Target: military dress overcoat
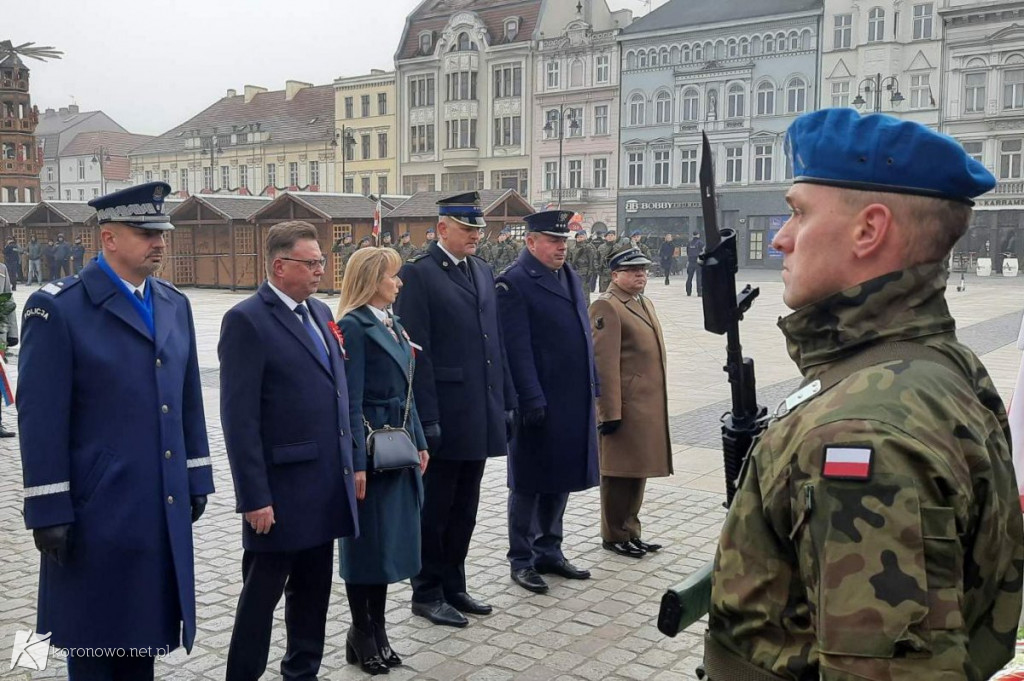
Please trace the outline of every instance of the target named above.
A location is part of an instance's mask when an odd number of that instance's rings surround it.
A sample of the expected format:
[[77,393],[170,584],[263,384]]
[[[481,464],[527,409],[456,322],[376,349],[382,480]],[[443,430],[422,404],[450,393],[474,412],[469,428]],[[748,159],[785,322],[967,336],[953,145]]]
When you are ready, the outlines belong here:
[[37,631],[53,633],[52,644],[63,647],[115,647],[151,649],[192,645],[196,633],[190,496],[211,494],[214,490],[191,308],[188,299],[169,283],[150,277],[146,285],[152,300],[155,336],[128,298],[127,288],[111,279],[93,260],[77,275],[46,285],[28,299],[23,314],[23,341],[20,354],[17,399],[25,490],[25,522],[30,529],[72,523],[71,555],[62,567],[46,556],[41,561]]
[[541,407],[546,408],[546,419],[540,427],[518,427],[512,443],[508,471],[509,486],[516,491],[526,493],[558,493],[579,491],[598,485],[599,479],[594,400],[599,391],[594,365],[594,353],[587,310],[579,278],[569,265],[563,265],[571,294],[560,284],[553,273],[524,248],[513,265],[500,274],[496,283],[501,324],[504,329],[510,368],[522,413]]
[[597,400],[598,422],[621,420],[622,424],[614,433],[599,435],[601,474],[605,476],[635,478],[661,477],[672,474],[671,447],[668,424],[665,347],[660,323],[650,301],[637,299],[612,283],[607,291],[591,304],[589,311],[597,371],[600,378],[601,393]]

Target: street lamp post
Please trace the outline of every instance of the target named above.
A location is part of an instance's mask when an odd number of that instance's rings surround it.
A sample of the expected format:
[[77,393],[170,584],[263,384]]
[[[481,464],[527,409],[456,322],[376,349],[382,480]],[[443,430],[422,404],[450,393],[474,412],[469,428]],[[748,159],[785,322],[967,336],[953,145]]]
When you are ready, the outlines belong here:
[[354,138],[350,129],[344,125],[340,128],[335,128],[331,134],[331,140],[330,145],[335,148],[338,147],[338,139],[342,138],[342,150],[341,154],[342,160],[342,193],[345,193],[346,169],[346,162],[349,149],[356,143]]
[[[557,206],[560,210],[562,199],[562,175],[563,157],[564,129],[563,122],[568,119],[570,129],[574,132],[579,129],[580,125],[577,119],[573,108],[568,108],[563,104],[559,106],[557,122],[558,128],[559,151],[558,158],[557,183]],[[552,121],[549,119],[542,128],[547,134],[553,131]]]
[[884,87],[890,94],[890,103],[895,106],[904,101],[904,97],[900,92],[898,79],[894,76],[883,77],[881,73],[877,73],[876,76],[863,79],[858,86],[858,93],[852,103],[858,107],[862,106],[867,102],[861,93],[869,93],[874,92],[873,105],[875,113],[881,113],[881,91]]
[[205,145],[202,149],[201,154],[206,156],[209,152],[211,159],[211,182],[210,191],[217,192],[216,167],[216,158],[218,151],[221,151],[219,147],[219,140],[217,134],[216,128],[213,128],[208,149]]
[[104,164],[112,160],[107,147],[101,145],[96,149],[94,149],[91,161],[99,164],[101,179],[100,195],[106,195],[105,179]]

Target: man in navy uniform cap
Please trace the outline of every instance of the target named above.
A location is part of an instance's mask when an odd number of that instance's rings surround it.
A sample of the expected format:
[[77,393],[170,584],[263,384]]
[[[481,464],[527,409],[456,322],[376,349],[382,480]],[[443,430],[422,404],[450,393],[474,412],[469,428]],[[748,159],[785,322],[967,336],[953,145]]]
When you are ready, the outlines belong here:
[[136,648],[142,656],[68,657],[70,679],[153,679],[154,657],[182,645],[191,650],[196,632],[192,530],[214,488],[204,415],[192,313],[188,299],[171,284],[153,276],[164,261],[166,232],[174,228],[162,206],[171,188],[164,182],[151,182],[91,200],[100,228],[101,253],[78,274],[47,284],[31,296],[25,305],[17,398],[25,490],[24,515],[41,555],[37,632],[52,632],[51,644],[68,649]]
[[794,312],[778,322],[807,387],[786,398],[751,451],[722,531],[715,564],[704,658],[707,677],[714,681],[737,679],[988,679],[1012,657],[1020,614],[1024,535],[1003,404],[980,358],[958,341],[946,300],[948,253],[970,224],[972,199],[992,189],[996,179],[955,140],[917,123],[879,114],[864,116],[848,108],[822,110],[796,118],[787,134],[794,179],[786,197],[792,214],[771,244],[783,254],[783,300]]
[[404,285],[395,307],[413,342],[423,347],[417,358],[414,388],[416,403],[432,459],[423,479],[424,495],[421,523],[422,545],[422,571],[413,580],[413,613],[441,625],[465,626],[468,622],[462,613],[489,614],[492,608],[467,594],[465,562],[477,515],[481,481],[487,457],[505,455],[515,401],[498,321],[493,272],[489,265],[474,254],[485,224],[477,191],[444,198],[438,202],[438,241],[429,243],[426,251],[411,258],[399,272]]
[[551,210],[526,216],[527,228],[526,246],[513,265],[499,275],[496,286],[501,320],[511,372],[519,402],[520,416],[509,459],[508,550],[512,580],[526,589],[543,594],[549,588],[541,574],[553,573],[569,579],[588,579],[591,573],[572,565],[562,553],[563,517],[570,492],[585,490],[599,484],[594,400],[598,393],[587,303],[579,277],[565,261],[571,211]]

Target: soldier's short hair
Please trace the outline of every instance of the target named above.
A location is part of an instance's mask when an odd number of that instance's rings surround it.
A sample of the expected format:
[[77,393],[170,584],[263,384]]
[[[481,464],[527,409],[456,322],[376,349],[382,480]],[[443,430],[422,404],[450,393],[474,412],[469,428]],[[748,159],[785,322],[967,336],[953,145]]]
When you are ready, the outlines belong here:
[[269,277],[272,270],[272,263],[277,258],[290,254],[299,241],[308,240],[316,241],[319,237],[316,228],[308,222],[302,221],[286,221],[273,226],[268,232],[266,244],[266,260],[265,267]]

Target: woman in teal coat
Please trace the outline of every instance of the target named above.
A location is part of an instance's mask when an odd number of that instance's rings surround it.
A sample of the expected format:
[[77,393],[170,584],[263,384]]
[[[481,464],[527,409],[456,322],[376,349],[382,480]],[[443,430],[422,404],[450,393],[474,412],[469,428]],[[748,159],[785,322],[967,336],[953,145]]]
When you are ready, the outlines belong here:
[[[350,403],[361,412],[362,423],[352,423],[353,432],[361,432],[353,451],[359,520],[359,537],[339,539],[340,573],[345,582],[353,622],[346,641],[347,661],[360,663],[365,672],[376,675],[402,663],[398,655],[392,650],[386,634],[384,617],[387,585],[414,577],[420,570],[420,509],[422,505],[422,474],[428,464],[427,446],[409,387],[416,355],[398,318],[388,312],[403,284],[397,274],[403,262],[394,249],[370,247],[356,251],[346,266],[339,306],[339,327],[346,358],[345,365]],[[420,467],[367,474],[366,427],[377,429],[387,425],[402,428],[407,399],[411,401],[405,427],[420,454]]]

